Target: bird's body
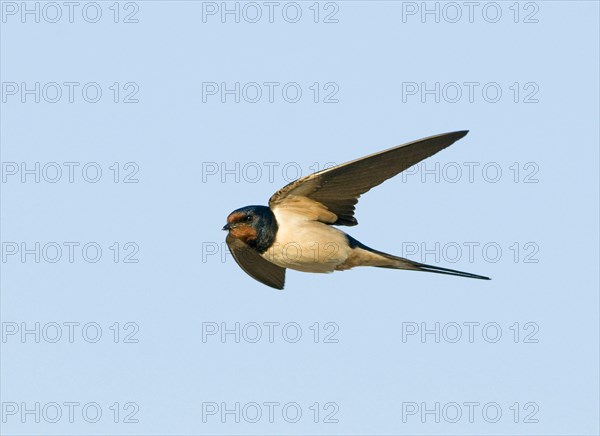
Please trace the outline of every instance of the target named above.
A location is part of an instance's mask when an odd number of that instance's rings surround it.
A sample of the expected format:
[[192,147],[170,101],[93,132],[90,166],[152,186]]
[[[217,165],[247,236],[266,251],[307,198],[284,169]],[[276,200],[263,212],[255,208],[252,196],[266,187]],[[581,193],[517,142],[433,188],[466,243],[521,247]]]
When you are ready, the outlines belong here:
[[248,206],[233,211],[228,217],[224,230],[228,230],[227,243],[236,261],[249,275],[267,285],[279,289],[283,288],[286,268],[304,272],[327,273],[365,266],[433,272],[472,278],[487,279],[487,277],[419,263],[372,249],[332,225],[352,226],[357,224],[354,214],[354,207],[360,195],[398,173],[451,144],[465,135],[465,131],[434,136],[397,147],[319,172],[292,182],[274,194],[269,201],[269,206]]
[[267,251],[262,254],[263,258],[284,268],[289,268],[304,272],[326,273],[333,272],[348,259],[351,251],[346,234],[340,230],[324,223],[312,219],[306,214],[280,207],[272,209],[279,227],[273,244]]

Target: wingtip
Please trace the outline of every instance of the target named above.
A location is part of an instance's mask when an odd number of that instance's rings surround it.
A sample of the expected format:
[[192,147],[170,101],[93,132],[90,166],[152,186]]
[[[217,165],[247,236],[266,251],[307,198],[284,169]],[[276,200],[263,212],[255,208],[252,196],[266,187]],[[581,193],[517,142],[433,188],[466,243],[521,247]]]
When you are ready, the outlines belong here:
[[452,141],[453,144],[455,142],[466,136],[469,132],[469,130],[459,130],[457,131],[453,131],[440,134],[434,136],[429,138],[424,138],[426,139],[439,138],[446,138]]
[[266,285],[274,289],[279,290],[283,290],[285,286],[285,282],[281,283],[277,283],[269,284]]

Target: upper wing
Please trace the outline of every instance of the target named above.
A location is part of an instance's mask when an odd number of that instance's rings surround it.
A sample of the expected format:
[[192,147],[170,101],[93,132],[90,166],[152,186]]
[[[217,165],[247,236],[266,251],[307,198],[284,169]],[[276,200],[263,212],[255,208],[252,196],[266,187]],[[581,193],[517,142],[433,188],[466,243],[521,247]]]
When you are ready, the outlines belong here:
[[466,135],[469,131],[457,131],[429,137],[395,147],[306,176],[290,183],[275,193],[269,200],[269,206],[273,208],[293,199],[302,200],[297,197],[305,197],[313,201],[300,201],[304,203],[317,204],[321,209],[325,208],[336,215],[336,219],[329,219],[325,221],[331,224],[352,226],[358,223],[354,216],[354,207],[360,195],[419,162],[445,148]]
[[234,258],[240,267],[250,276],[268,286],[278,289],[283,289],[285,280],[285,269],[276,265],[261,257],[259,253],[240,240],[227,235],[226,242]]

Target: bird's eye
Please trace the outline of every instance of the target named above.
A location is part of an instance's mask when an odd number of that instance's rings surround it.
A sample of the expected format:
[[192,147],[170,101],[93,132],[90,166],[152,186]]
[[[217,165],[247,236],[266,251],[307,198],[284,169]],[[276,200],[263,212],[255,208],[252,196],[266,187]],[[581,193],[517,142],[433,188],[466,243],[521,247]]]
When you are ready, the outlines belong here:
[[246,221],[252,221],[253,217],[251,215],[247,215],[249,216],[246,216]]

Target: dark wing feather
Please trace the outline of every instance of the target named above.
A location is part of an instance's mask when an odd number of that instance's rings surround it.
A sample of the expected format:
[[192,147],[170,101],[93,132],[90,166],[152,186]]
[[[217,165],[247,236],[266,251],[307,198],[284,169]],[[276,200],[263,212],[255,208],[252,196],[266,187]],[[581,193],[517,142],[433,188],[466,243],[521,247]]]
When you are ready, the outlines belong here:
[[275,193],[269,200],[269,206],[273,208],[284,203],[290,196],[305,196],[322,204],[330,211],[337,215],[337,221],[332,224],[353,226],[358,223],[354,216],[354,207],[361,195],[383,182],[452,144],[466,135],[469,131],[457,131],[429,137],[405,144],[318,172],[299,179],[290,183]]
[[276,265],[261,257],[259,253],[240,240],[227,235],[226,242],[234,258],[240,267],[249,275],[258,281],[268,286],[278,289],[283,289],[285,280],[285,269]]

